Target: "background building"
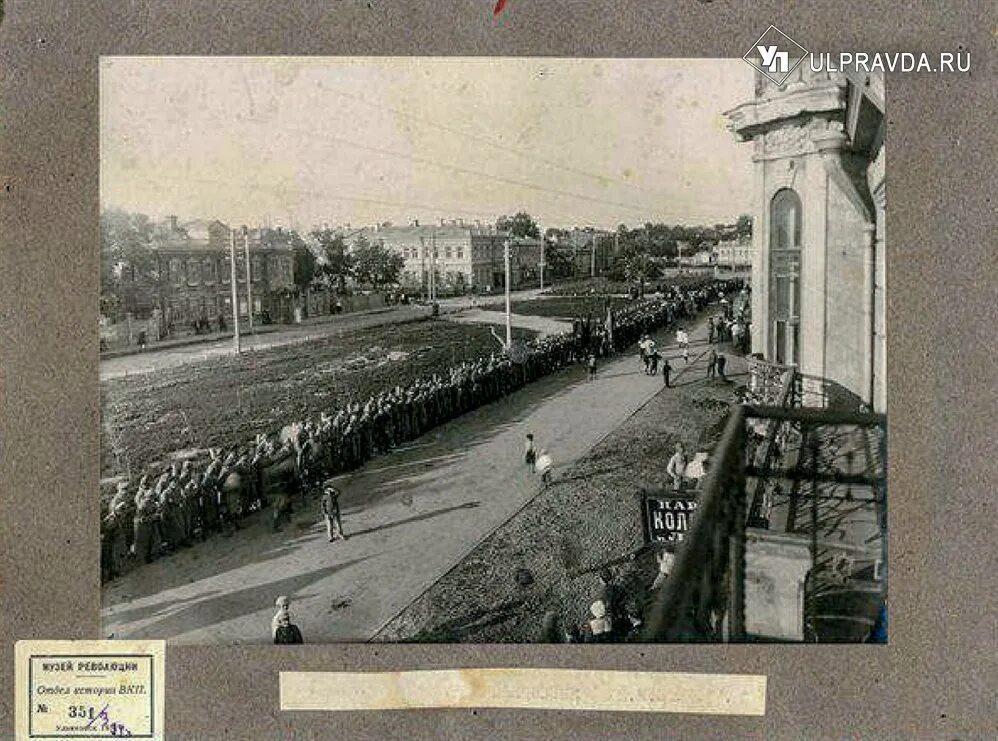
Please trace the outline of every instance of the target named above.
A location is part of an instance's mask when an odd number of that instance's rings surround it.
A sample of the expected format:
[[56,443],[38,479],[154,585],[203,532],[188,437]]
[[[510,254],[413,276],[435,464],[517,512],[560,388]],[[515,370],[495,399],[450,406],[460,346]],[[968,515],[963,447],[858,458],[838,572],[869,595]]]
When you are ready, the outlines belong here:
[[736,236],[720,241],[713,249],[713,263],[718,272],[738,272],[750,270],[752,266],[754,249],[751,238],[746,237],[740,238]]
[[610,270],[617,253],[615,234],[609,231],[590,228],[572,228],[570,229],[549,229],[547,233],[550,243],[563,254],[569,265],[573,277],[585,277],[592,274],[601,275]]
[[[230,227],[219,221],[193,221],[180,225],[172,215],[153,232],[152,245],[160,278],[157,301],[164,324],[185,325],[200,319],[215,322],[220,314],[230,323],[233,315],[232,302],[230,252]],[[237,289],[240,316],[248,316],[245,251],[248,240],[250,257],[250,284],[254,314],[269,313],[276,321],[291,312],[290,294],[293,288],[293,262],[290,234],[282,228],[235,229]]]
[[511,282],[514,288],[539,281],[539,266],[541,258],[541,240],[512,237],[491,227],[454,220],[431,225],[414,221],[408,226],[382,225],[363,230],[363,237],[372,242],[381,242],[388,248],[402,255],[405,261],[400,278],[401,285],[411,291],[427,291],[431,272],[435,272],[436,290],[440,294],[492,290],[504,287],[504,269],[503,246],[506,239],[511,241]]

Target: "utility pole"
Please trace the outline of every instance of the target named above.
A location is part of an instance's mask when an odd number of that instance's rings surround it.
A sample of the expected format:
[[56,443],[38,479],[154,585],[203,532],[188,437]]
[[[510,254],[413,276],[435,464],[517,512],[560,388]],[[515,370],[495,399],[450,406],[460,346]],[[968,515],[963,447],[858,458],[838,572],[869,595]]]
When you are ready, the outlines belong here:
[[428,297],[428,282],[426,253],[427,251],[425,237],[420,236],[420,248],[421,270],[423,278],[421,282],[421,293],[424,299]]
[[436,259],[437,255],[436,230],[434,230],[431,240],[431,260],[430,283],[430,298],[431,304],[436,302]]
[[239,326],[239,313],[237,289],[236,253],[235,238],[235,231],[230,229],[230,267],[231,297],[233,312],[234,342],[235,351],[237,354],[241,353]]
[[545,241],[542,237],[540,247],[540,260],[539,264],[540,284],[540,289],[544,289],[544,279],[545,257]]
[[246,267],[247,295],[248,313],[248,327],[251,334],[253,333],[253,306],[252,299],[251,276],[250,247],[248,228],[244,227],[243,231],[244,237],[244,256]]
[[596,271],[596,252],[597,236],[598,236],[594,231],[593,236],[591,258],[591,277],[595,279]]
[[511,347],[511,314],[510,291],[510,242],[507,238],[504,242],[505,291],[506,329],[506,346],[507,352]]

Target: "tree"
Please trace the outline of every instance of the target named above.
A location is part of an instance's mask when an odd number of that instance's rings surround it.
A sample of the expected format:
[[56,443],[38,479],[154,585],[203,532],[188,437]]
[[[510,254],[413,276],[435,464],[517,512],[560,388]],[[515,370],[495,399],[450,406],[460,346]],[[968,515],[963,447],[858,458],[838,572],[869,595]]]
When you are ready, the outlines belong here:
[[568,277],[572,274],[573,268],[572,249],[563,244],[555,241],[548,241],[545,246],[545,259],[547,275],[553,278],[564,278]]
[[113,318],[120,312],[136,312],[153,306],[160,279],[156,256],[152,246],[153,225],[147,215],[130,213],[117,209],[109,209],[102,212],[100,219],[100,275],[101,307],[102,313]]
[[315,277],[316,271],[316,257],[296,233],[291,240],[294,261],[293,274],[293,281],[301,292],[311,285]]
[[346,242],[341,234],[337,234],[328,229],[312,231],[312,234],[322,251],[325,258],[325,262],[321,270],[322,274],[336,282],[340,291],[344,291],[346,279],[353,275],[354,261],[347,248]]
[[396,283],[404,265],[404,259],[401,254],[387,248],[381,240],[372,244],[365,238],[361,237],[356,243],[353,254],[354,274],[358,281],[372,285],[376,289],[383,286]]
[[630,248],[620,255],[616,269],[624,276],[627,281],[638,284],[640,295],[643,296],[645,283],[657,277],[659,272],[658,266],[652,259],[647,250]]
[[496,229],[501,232],[509,232],[515,237],[526,237],[540,239],[540,230],[535,220],[528,214],[524,212],[520,212],[511,217],[507,216],[502,216],[497,219],[496,225]]
[[737,218],[736,227],[737,235],[741,238],[748,238],[752,236],[752,227],[753,221],[751,215],[742,215]]

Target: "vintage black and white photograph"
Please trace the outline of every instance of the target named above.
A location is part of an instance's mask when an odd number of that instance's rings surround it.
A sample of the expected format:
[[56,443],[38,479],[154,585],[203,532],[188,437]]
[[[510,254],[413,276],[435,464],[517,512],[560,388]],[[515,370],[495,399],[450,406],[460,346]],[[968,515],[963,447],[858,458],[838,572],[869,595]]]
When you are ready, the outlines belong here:
[[638,59],[403,57],[103,57],[100,63],[100,469],[102,621],[105,638],[156,638],[179,644],[272,644],[356,642],[584,643],[714,642],[877,643],[887,642],[885,100],[883,76],[797,66],[779,83],[743,59]]

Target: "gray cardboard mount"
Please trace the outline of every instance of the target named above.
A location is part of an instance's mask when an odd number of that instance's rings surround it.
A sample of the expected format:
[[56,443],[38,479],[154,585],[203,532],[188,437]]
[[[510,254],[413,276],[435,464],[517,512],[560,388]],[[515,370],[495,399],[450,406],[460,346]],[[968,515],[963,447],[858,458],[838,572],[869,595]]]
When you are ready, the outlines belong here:
[[[971,51],[973,71],[967,75],[900,74],[888,75],[889,152],[888,265],[891,620],[889,646],[516,646],[362,645],[168,648],[167,725],[169,739],[395,738],[994,738],[995,632],[994,484],[998,479],[995,314],[998,268],[995,190],[998,6],[983,2],[897,4],[867,0],[814,3],[701,2],[696,0],[510,0],[500,21],[493,20],[493,0],[338,0],[285,2],[23,1],[5,3],[0,44],[0,558],[0,738],[13,729],[13,642],[20,638],[99,638],[98,453],[98,60],[100,55],[470,55],[648,57],[740,57],[770,23],[817,50]],[[770,680],[764,719],[615,713],[470,710],[327,714],[278,711],[277,671],[516,666],[766,673]]]

